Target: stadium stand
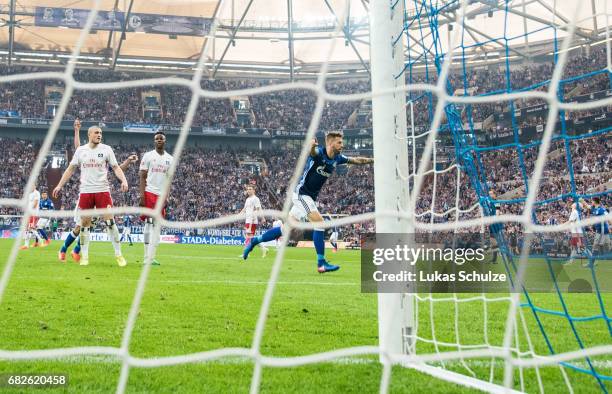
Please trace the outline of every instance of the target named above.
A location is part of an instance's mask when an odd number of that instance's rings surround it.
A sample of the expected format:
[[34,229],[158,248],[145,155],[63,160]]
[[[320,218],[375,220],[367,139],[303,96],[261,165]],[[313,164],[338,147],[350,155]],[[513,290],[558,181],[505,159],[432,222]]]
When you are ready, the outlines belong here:
[[[257,183],[261,186],[259,195],[265,207],[278,208],[286,192],[286,180],[298,154],[296,150],[264,151],[257,149],[229,149],[190,147],[183,154],[169,199],[169,219],[178,221],[207,219],[237,212],[242,206],[244,184]],[[239,125],[278,130],[306,130],[314,110],[315,96],[309,91],[287,90],[248,97],[253,123]],[[144,89],[76,92],[64,118],[112,122],[144,122],[141,93]],[[319,199],[322,212],[350,215],[374,210],[372,168],[350,168],[349,176],[333,178]],[[612,142],[606,133],[591,138],[574,140],[569,143],[578,193],[595,192],[602,178],[612,181]],[[516,198],[525,196],[522,177],[531,174],[537,153],[537,145],[523,150],[526,174],[522,174],[516,149],[492,150],[484,152],[482,156],[486,168],[490,170],[490,186],[499,198]],[[0,168],[3,183],[0,189],[0,197],[19,197],[38,149],[36,142],[19,139],[1,138],[0,149],[3,156],[14,162]],[[48,118],[43,93],[46,86],[62,87],[55,81],[35,80],[11,84],[0,92],[0,110],[15,111],[23,118]],[[542,200],[569,193],[568,171],[562,142],[554,142],[547,161],[544,181],[537,199]],[[371,127],[371,113],[356,119],[355,114],[369,107],[359,100],[326,104],[319,129],[323,130],[340,129],[350,127]],[[496,104],[471,105],[474,120],[482,123],[481,131],[487,141],[492,142],[512,129],[512,116],[502,116],[512,108]],[[230,100],[202,99],[193,125],[215,127],[238,127]],[[190,99],[184,88],[173,86],[150,87],[160,92],[162,108],[159,123],[181,124]],[[552,65],[548,63],[520,66],[510,72],[514,89],[546,90],[545,76],[551,74]],[[478,94],[499,92],[506,88],[502,72],[488,69],[468,70],[465,89]],[[564,78],[605,68],[605,48],[593,48],[589,54],[574,56],[565,69]],[[564,93],[567,100],[610,89],[610,80],[606,74],[594,74],[591,78],[565,83]],[[437,174],[435,212],[444,213],[454,206],[456,195],[456,171]],[[277,81],[235,80],[201,81],[202,88],[217,91],[235,90],[263,86]],[[100,70],[77,70],[75,77],[79,81],[96,82],[126,80],[143,77],[137,74],[117,73]],[[370,90],[369,81],[357,80],[328,81],[327,88],[330,93],[345,94],[364,92]],[[414,108],[408,115],[414,117],[416,129],[426,129],[429,125],[429,95],[423,94],[413,99]],[[612,112],[612,108],[603,107],[596,110],[567,113],[567,119],[586,119],[585,130],[602,129],[610,126],[610,120],[594,127],[587,122],[597,115]],[[540,210],[537,219],[543,223],[554,215],[559,223],[568,216],[567,207],[558,203],[546,205],[548,211]],[[468,183],[467,177],[462,177],[460,208],[464,210],[476,203],[476,198]],[[423,189],[417,204],[417,214],[430,209],[433,184],[429,182]],[[543,126],[545,114],[527,111],[520,121],[520,127]],[[72,208],[78,192],[76,182],[71,182],[63,195],[60,207]],[[134,152],[142,154],[148,148],[136,145],[113,146],[120,160]],[[117,193],[113,196],[117,205],[138,205],[136,191],[124,195]],[[246,157],[266,163],[266,171],[259,174],[239,163]],[[373,229],[371,223],[344,229],[345,238]],[[536,107],[541,104],[537,99],[513,102],[514,111]],[[454,211],[432,218],[435,222],[455,220]],[[36,72],[44,69],[31,67],[11,67],[11,72]],[[137,185],[137,168],[126,171],[131,185]],[[435,77],[416,76],[411,83],[435,82]],[[71,154],[72,149],[69,143],[59,143],[53,148]],[[440,154],[452,148],[450,141],[437,146]],[[452,86],[461,86],[460,75],[451,75]],[[1,214],[9,215],[16,214],[15,209],[3,208]],[[430,214],[423,214],[419,220],[432,221]],[[42,172],[39,184],[45,184],[46,174]],[[461,218],[471,217],[477,213],[461,213]],[[0,73],[6,75],[10,71],[2,65]],[[507,209],[519,210],[522,205],[516,204]],[[509,225],[507,231],[518,231],[515,225]]]

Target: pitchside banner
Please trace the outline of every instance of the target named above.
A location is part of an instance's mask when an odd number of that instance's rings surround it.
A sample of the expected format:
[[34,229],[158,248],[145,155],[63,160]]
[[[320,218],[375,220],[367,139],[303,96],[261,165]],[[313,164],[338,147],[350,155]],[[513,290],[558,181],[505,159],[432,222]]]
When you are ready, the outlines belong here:
[[[204,36],[209,33],[212,22],[212,18],[135,13],[130,13],[126,28],[126,32],[141,32],[153,34],[183,35],[194,36]],[[83,28],[86,23],[90,10],[73,8],[41,7],[35,7],[35,26],[52,27]],[[99,11],[91,30],[121,30],[125,19],[125,12],[112,11]]]
[[179,237],[178,243],[187,244],[214,245],[227,245],[240,246],[244,245],[245,240],[243,236],[238,237],[224,236],[211,236],[207,235],[195,236],[186,236],[184,235]]
[[593,266],[582,266],[579,261],[569,264],[567,259],[557,259],[530,257],[522,269],[521,276],[517,272],[521,266],[517,256],[504,259],[499,255],[495,261],[488,245],[489,240],[483,240],[481,234],[467,234],[437,233],[435,234],[368,234],[362,237],[361,262],[362,293],[521,293],[525,291],[539,293],[554,292],[583,293],[612,291],[612,268],[609,260],[600,259],[600,264]]

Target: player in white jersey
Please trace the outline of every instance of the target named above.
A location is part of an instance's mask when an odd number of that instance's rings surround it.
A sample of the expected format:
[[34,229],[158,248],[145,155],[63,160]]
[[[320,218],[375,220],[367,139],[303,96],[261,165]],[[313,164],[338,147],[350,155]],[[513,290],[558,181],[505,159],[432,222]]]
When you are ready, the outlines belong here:
[[[173,157],[165,151],[166,137],[164,133],[160,131],[154,134],[154,143],[155,149],[144,154],[141,161],[139,169],[139,177],[140,205],[149,208],[154,209],[158,199],[166,185],[169,170],[173,161]],[[143,262],[146,263],[152,258],[151,264],[156,265],[160,264],[155,258],[155,251],[159,243],[159,224],[153,218],[143,215],[140,219],[145,221],[144,230],[144,257]],[[166,203],[162,209],[162,216],[165,217],[166,213]]]
[[[80,259],[80,250],[81,250],[79,238],[81,227],[81,220],[78,213],[78,200],[76,203],[74,220],[75,226],[68,234],[61,248],[58,253],[58,257],[59,261],[64,262],[66,261],[66,253],[71,244],[77,239],[77,243],[71,254],[74,261],[79,263]],[[75,150],[81,146],[80,137],[80,132],[81,124],[78,118],[74,122],[74,144]],[[131,164],[137,162],[139,156],[132,154],[119,166],[125,173]]]
[[[102,129],[97,126],[91,126],[88,131],[88,144],[79,147],[76,151],[71,162],[53,192],[53,197],[58,198],[61,190],[79,166],[81,172],[80,181],[79,209],[107,208],[113,205],[110,193],[110,187],[108,179],[108,167],[110,166],[121,183],[121,192],[127,192],[128,184],[124,174],[118,163],[111,147],[102,143]],[[106,223],[108,234],[114,248],[117,264],[122,267],[128,264],[122,255],[118,229],[112,214],[106,214],[102,216]],[[80,265],[89,265],[89,248],[91,217],[81,217],[81,226],[80,237],[82,252]]]
[[31,211],[31,215],[28,222],[28,226],[24,234],[24,244],[20,248],[21,250],[28,249],[30,245],[30,239],[35,238],[35,246],[38,246],[41,239],[40,235],[38,233],[36,228],[38,220],[39,206],[41,198],[40,192],[37,189],[35,184],[33,188],[28,197],[28,205]]
[[[571,236],[570,245],[571,249],[570,258],[567,264],[572,264],[574,260],[577,255],[582,254],[583,250],[584,243],[583,238],[583,231],[582,227],[575,227],[571,229]],[[573,223],[579,223],[581,219],[579,211],[576,203],[570,201],[569,204],[570,210],[571,210],[568,222]],[[580,206],[581,210],[585,211],[588,207],[583,199],[579,199],[578,203]]]
[[[262,210],[260,199],[255,195],[255,187],[252,185],[248,185],[246,189],[247,197],[244,207],[240,212],[240,214],[245,213],[245,225],[244,229],[245,235],[245,246],[248,246],[255,234],[259,220],[256,212]],[[262,257],[267,256],[268,248],[261,244],[262,253]]]

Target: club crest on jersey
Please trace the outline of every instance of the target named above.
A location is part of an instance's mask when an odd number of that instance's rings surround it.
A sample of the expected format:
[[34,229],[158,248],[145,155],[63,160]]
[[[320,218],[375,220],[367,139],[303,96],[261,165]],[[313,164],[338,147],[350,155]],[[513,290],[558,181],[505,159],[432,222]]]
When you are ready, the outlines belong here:
[[104,157],[103,156],[103,153],[98,153],[97,157],[98,156],[100,158]]
[[331,175],[332,174],[326,171],[325,170],[326,166],[324,165],[317,167],[316,172],[320,175],[326,177],[330,177]]

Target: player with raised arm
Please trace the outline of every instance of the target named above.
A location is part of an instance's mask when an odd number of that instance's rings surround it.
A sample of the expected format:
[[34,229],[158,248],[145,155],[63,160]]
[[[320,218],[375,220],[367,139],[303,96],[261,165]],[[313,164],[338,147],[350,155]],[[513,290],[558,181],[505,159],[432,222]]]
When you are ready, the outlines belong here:
[[36,230],[36,226],[38,219],[37,215],[38,215],[41,196],[35,185],[34,185],[28,197],[28,205],[32,211],[28,222],[28,226],[24,234],[24,244],[19,248],[22,250],[28,249],[30,244],[30,239],[33,238],[35,239],[34,247],[38,247],[41,238]]
[[[80,253],[81,247],[79,238],[80,230],[81,230],[80,219],[78,215],[78,200],[75,209],[75,227],[69,232],[58,254],[58,259],[62,262],[66,262],[66,253],[71,244],[77,239],[77,242],[71,254],[74,261],[79,263],[80,259]],[[81,146],[80,139],[80,132],[81,124],[78,118],[74,122],[74,144],[75,150]],[[131,164],[138,161],[138,155],[132,154],[119,166],[125,173]]]
[[[320,191],[327,180],[339,165],[350,164],[364,165],[374,163],[374,158],[356,157],[348,157],[342,154],[343,146],[343,133],[339,131],[328,132],[325,138],[325,147],[318,147],[317,140],[313,139],[309,156],[302,175],[293,193],[293,205],[290,212],[291,217],[296,221],[307,220],[315,224],[323,223],[323,218],[317,208],[316,200]],[[325,258],[324,228],[315,227],[312,235],[317,256],[317,269],[319,273],[329,272],[338,270],[340,266],[329,264]],[[282,235],[282,229],[274,227],[265,233],[252,239],[249,245],[245,247],[242,258],[247,259],[249,254],[257,244],[277,239]]]
[[[576,256],[582,253],[584,244],[583,235],[583,229],[580,227],[575,227],[571,229],[571,234],[570,245],[571,249],[570,258],[566,264],[572,264]],[[578,204],[582,210],[586,210],[588,206],[581,197],[577,203],[571,201],[568,203],[571,212],[567,222],[574,223],[579,223],[581,219],[580,214],[578,210]]]
[[[79,209],[105,208],[112,207],[112,200],[108,178],[108,167],[110,166],[121,183],[121,192],[127,192],[128,184],[124,174],[118,163],[111,147],[102,143],[102,129],[97,126],[91,126],[88,131],[88,144],[78,147],[68,167],[53,192],[53,197],[58,198],[62,188],[68,181],[79,166],[80,170],[80,192],[78,205]],[[107,226],[107,231],[113,246],[117,263],[121,268],[128,264],[122,255],[118,229],[112,214],[104,214],[103,218]],[[81,217],[80,239],[83,254],[79,264],[84,266],[89,264],[89,249],[91,217]]]
[[[163,132],[159,131],[154,134],[154,145],[155,149],[145,153],[142,157],[139,169],[139,177],[140,205],[151,209],[155,208],[156,203],[163,190],[168,177],[168,173],[173,161],[173,157],[165,151],[166,137]],[[144,264],[155,256],[155,251],[159,243],[159,223],[152,218],[144,215],[140,219],[145,221],[144,230]],[[166,216],[165,203],[162,212],[162,217]],[[160,265],[157,260],[153,259],[151,264],[156,265]]]
[[[244,206],[240,212],[240,214],[246,213],[244,232],[245,232],[245,247],[248,246],[255,234],[259,221],[259,219],[255,212],[262,210],[260,199],[256,196],[255,187],[249,184],[246,188],[247,197]],[[268,248],[261,244],[262,254],[262,258],[267,256]]]

